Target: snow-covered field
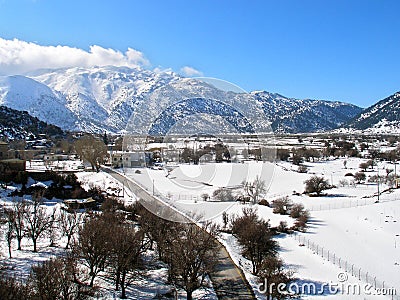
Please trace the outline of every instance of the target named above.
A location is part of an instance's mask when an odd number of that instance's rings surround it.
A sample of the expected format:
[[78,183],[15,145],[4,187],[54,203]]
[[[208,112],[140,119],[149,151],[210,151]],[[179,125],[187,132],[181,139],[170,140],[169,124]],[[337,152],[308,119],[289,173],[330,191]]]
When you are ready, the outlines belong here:
[[[277,238],[281,248],[280,254],[286,263],[296,271],[295,275],[303,283],[312,283],[319,287],[329,283],[333,285],[333,292],[326,289],[323,295],[308,295],[303,297],[310,299],[320,299],[324,297],[335,299],[381,299],[389,296],[373,296],[374,289],[362,290],[367,281],[375,287],[395,288],[400,295],[400,189],[382,193],[377,204],[377,192],[378,188],[376,183],[350,184],[352,178],[344,175],[360,171],[359,164],[367,160],[356,158],[349,158],[324,161],[307,162],[308,173],[297,173],[297,167],[284,161],[275,164],[251,162],[243,164],[224,164],[182,165],[172,171],[153,169],[140,169],[140,174],[134,169],[125,169],[125,173],[147,189],[162,197],[183,211],[195,213],[222,225],[222,212],[226,211],[228,215],[239,214],[244,206],[237,202],[203,201],[201,195],[205,193],[211,195],[218,187],[237,188],[243,180],[252,180],[258,175],[266,174],[268,191],[264,197],[269,201],[286,195],[295,203],[302,203],[311,213],[312,218],[307,232],[296,236],[282,235]],[[311,197],[302,194],[304,190],[304,181],[313,175],[324,176],[329,182],[338,187],[328,190],[322,197]],[[236,262],[242,266],[252,285],[256,287],[258,282],[250,273],[250,264],[241,256],[239,247],[231,236],[223,235],[222,239]],[[289,226],[294,222],[290,217],[273,214],[270,207],[256,205],[259,215],[265,219],[269,219],[272,226],[278,225],[280,221],[287,221]],[[381,162],[378,166],[366,172],[367,178],[378,173],[382,177],[386,176],[386,168],[391,169],[396,167],[392,164]],[[360,295],[345,292],[344,289],[351,284],[360,284]],[[389,187],[382,183],[379,188],[381,192]],[[335,283],[340,288],[339,294],[334,292]],[[338,183],[345,179],[349,184],[344,186]],[[346,267],[347,275],[342,274]],[[347,161],[346,168],[343,160]]]
[[[294,270],[299,283],[309,283],[321,288],[325,283],[338,284],[342,291],[344,286],[339,284],[359,284],[362,288],[367,281],[380,288],[383,284],[387,288],[394,287],[400,295],[400,189],[382,193],[377,204],[377,183],[350,184],[352,178],[344,175],[360,171],[359,164],[367,160],[355,158],[307,162],[308,173],[297,173],[297,167],[288,162],[268,163],[255,162],[190,165],[182,165],[171,170],[163,169],[137,168],[119,170],[140,184],[150,192],[159,196],[183,211],[195,213],[222,225],[222,212],[226,211],[229,215],[240,214],[244,206],[237,201],[219,202],[214,199],[203,201],[202,194],[212,195],[215,190],[222,187],[230,189],[235,193],[240,192],[242,180],[252,180],[259,175],[267,182],[267,192],[264,196],[269,202],[280,197],[287,196],[295,203],[302,203],[311,213],[312,218],[307,232],[295,235],[281,235],[276,238],[281,246],[280,255],[288,266]],[[26,278],[30,266],[62,252],[63,239],[58,240],[58,247],[50,248],[46,239],[39,243],[39,253],[32,253],[30,242],[25,238],[22,251],[13,251],[14,258],[8,261],[16,274]],[[77,172],[76,175],[86,189],[95,184],[106,191],[119,195],[128,205],[136,199],[122,183],[117,181],[105,172]],[[140,275],[128,290],[131,296],[145,299],[151,295],[169,288],[165,283],[166,268],[160,267]],[[257,279],[250,274],[250,263],[240,255],[240,248],[233,236],[222,234],[221,239],[237,264],[243,268],[248,279],[256,290],[258,283]],[[311,197],[301,194],[304,190],[304,181],[315,174],[324,177],[337,187],[329,190],[322,197]],[[323,295],[302,295],[308,299],[386,299],[391,297],[375,296],[361,290],[361,295],[335,293],[326,289]],[[294,221],[290,217],[273,214],[270,207],[256,205],[259,215],[275,227],[281,221],[286,221],[290,227]],[[367,177],[379,173],[382,178],[386,175],[386,169],[394,169],[395,165],[383,162],[366,172]],[[213,299],[215,296],[212,289],[199,291],[195,298]],[[2,203],[12,201],[6,194],[11,190],[2,190],[1,195]],[[111,298],[117,296],[110,285],[106,293]],[[49,210],[53,208],[59,201],[55,200],[48,203]],[[65,167],[72,170],[79,165],[75,162]],[[1,251],[6,257],[6,246],[3,244]],[[343,179],[347,179],[348,185],[339,184]],[[380,191],[387,189],[386,184],[381,184]],[[101,278],[99,282],[108,286],[106,280]],[[343,272],[346,267],[347,273],[343,282]],[[263,299],[263,294],[257,293],[259,299]],[[185,298],[183,292],[179,298]]]

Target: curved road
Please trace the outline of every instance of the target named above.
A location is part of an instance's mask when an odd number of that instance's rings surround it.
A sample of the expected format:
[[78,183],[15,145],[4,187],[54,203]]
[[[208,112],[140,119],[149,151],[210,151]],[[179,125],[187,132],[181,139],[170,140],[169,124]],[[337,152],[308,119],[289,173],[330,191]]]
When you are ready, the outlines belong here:
[[[218,298],[223,300],[234,299],[248,300],[256,299],[252,289],[245,277],[241,269],[238,268],[223,245],[216,239],[215,241],[219,246],[217,267],[215,271],[210,275],[213,286]],[[188,222],[188,217],[166,203],[159,199],[154,197],[133,180],[109,168],[103,168],[103,170],[125,185],[128,189],[140,199],[142,199],[153,206],[152,209],[157,209],[161,216],[173,216],[180,219],[184,222]]]

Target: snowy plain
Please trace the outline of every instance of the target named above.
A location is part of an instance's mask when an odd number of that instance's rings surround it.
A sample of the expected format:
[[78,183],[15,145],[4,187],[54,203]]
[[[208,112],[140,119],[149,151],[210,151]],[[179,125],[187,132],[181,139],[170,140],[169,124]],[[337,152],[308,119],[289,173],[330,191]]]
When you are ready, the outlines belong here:
[[[258,175],[267,174],[267,192],[264,196],[269,202],[280,197],[287,196],[295,203],[302,203],[310,212],[312,217],[307,232],[295,235],[280,235],[276,237],[281,249],[279,253],[286,265],[294,271],[299,283],[312,283],[319,287],[324,284],[341,284],[337,276],[342,276],[343,267],[332,263],[332,255],[354,266],[354,276],[348,271],[345,283],[365,285],[365,278],[359,279],[357,272],[361,270],[362,274],[368,274],[370,283],[372,279],[388,287],[394,287],[399,295],[400,282],[400,190],[394,190],[382,193],[377,204],[377,183],[350,184],[343,186],[338,181],[345,179],[350,183],[347,173],[360,171],[359,164],[367,160],[356,158],[345,158],[305,163],[308,168],[308,173],[297,173],[297,167],[287,162],[272,163],[250,162],[243,164],[226,164],[181,165],[173,170],[143,168],[118,170],[167,201],[183,211],[195,213],[222,226],[222,212],[226,211],[228,215],[239,214],[246,205],[233,201],[227,202],[203,201],[201,195],[205,193],[212,195],[213,191],[221,187],[231,188],[233,192],[240,191],[240,185],[243,180],[253,180]],[[63,239],[59,239],[59,247],[49,249],[47,239],[40,242],[38,254],[31,252],[31,245],[28,240],[24,240],[22,251],[13,251],[14,258],[9,261],[16,273],[26,278],[30,266],[62,252]],[[95,184],[103,189],[118,194],[128,205],[136,199],[122,183],[117,181],[105,172],[76,172],[77,177],[86,189]],[[129,292],[132,298],[139,297],[145,299],[159,290],[164,291],[169,288],[165,284],[166,268],[161,266],[142,275],[131,285]],[[249,281],[256,291],[259,282],[250,272],[250,263],[240,255],[240,248],[232,235],[222,234],[220,239],[225,244],[233,259],[244,271]],[[322,197],[312,197],[302,194],[304,190],[304,181],[314,175],[323,176],[338,187],[329,190]],[[337,293],[326,291],[320,295],[313,294],[301,295],[305,299],[390,299],[391,296],[375,296],[362,291],[360,295]],[[254,205],[261,217],[270,221],[271,226],[277,226],[280,221],[286,221],[290,227],[294,220],[286,216],[273,214],[270,207]],[[366,171],[367,177],[379,173],[383,177],[386,173],[386,168],[393,169],[395,165],[381,162],[377,167]],[[215,299],[212,289],[199,291],[195,298],[202,299]],[[99,283],[104,284],[109,298],[118,296],[107,281],[100,279]],[[11,187],[1,193],[2,203],[8,203],[12,200],[7,195]],[[325,255],[306,246],[311,243],[324,251]],[[60,201],[52,200],[48,206],[51,210]],[[66,168],[74,169],[79,165],[75,162]],[[6,256],[6,246],[2,245],[2,252]],[[258,299],[263,299],[263,295],[256,292]],[[381,184],[381,192],[388,187]],[[184,293],[180,293],[180,298],[184,300]],[[329,250],[331,259],[326,258]]]
[[[295,270],[295,276],[303,283],[314,283],[317,287],[329,283],[340,286],[339,292],[326,291],[321,295],[310,293],[302,297],[309,299],[379,299],[391,298],[393,295],[373,295],[379,293],[379,287],[385,287],[384,293],[400,293],[400,189],[381,192],[389,187],[380,183],[380,195],[378,200],[376,183],[351,184],[351,177],[344,175],[360,171],[359,164],[367,159],[353,158],[343,158],[324,161],[306,162],[308,173],[297,173],[297,167],[287,162],[271,163],[249,162],[247,166],[236,164],[184,165],[170,172],[164,169],[141,169],[140,175],[133,169],[124,169],[125,174],[138,182],[148,190],[165,199],[184,212],[195,213],[222,226],[222,212],[226,211],[230,215],[240,215],[244,205],[234,201],[230,202],[203,201],[201,195],[205,193],[212,195],[213,191],[220,187],[227,187],[235,191],[243,180],[252,180],[266,170],[268,174],[273,174],[267,185],[268,191],[263,197],[270,201],[287,195],[294,203],[301,203],[311,212],[311,219],[307,233],[299,233],[296,237],[289,235],[281,235],[277,239],[281,247],[280,255],[288,266]],[[328,190],[322,197],[311,197],[302,193],[304,189],[304,181],[313,175],[324,176],[335,188]],[[240,254],[240,248],[232,236],[222,235],[221,240],[227,247],[236,263],[244,269],[245,273],[256,291],[258,282],[250,273],[250,265]],[[290,226],[294,220],[286,216],[273,214],[271,208],[254,204],[260,217],[270,221],[271,226],[277,226],[280,221],[286,221]],[[395,165],[381,161],[378,165],[366,172],[367,178],[378,173],[383,178],[386,174],[386,169],[394,169]],[[360,285],[359,295],[352,292],[345,292],[347,285]],[[341,282],[344,265],[338,266],[338,259],[347,266],[346,280]],[[304,246],[305,242],[321,249],[317,251]],[[367,282],[378,290],[365,288]],[[347,184],[338,184],[345,179]],[[263,299],[263,294],[258,294],[259,299]],[[337,260],[333,265],[332,256]],[[352,265],[354,272],[349,272]],[[329,261],[327,257],[328,251],[330,256]]]

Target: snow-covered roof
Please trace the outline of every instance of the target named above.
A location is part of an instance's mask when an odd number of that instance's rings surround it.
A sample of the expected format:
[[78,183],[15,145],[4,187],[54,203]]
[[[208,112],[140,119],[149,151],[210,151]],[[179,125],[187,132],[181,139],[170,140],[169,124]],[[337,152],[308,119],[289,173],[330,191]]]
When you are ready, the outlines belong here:
[[31,187],[38,187],[47,188],[47,185],[41,182],[37,182],[37,183],[31,185]]

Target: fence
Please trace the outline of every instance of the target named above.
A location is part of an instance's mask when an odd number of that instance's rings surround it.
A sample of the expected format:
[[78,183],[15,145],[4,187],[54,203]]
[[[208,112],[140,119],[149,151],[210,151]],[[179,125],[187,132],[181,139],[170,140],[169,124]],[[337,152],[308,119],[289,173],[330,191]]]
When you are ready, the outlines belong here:
[[[376,201],[378,200],[377,196],[372,197],[364,198],[359,198],[354,200],[342,201],[339,200],[338,202],[332,203],[323,204],[307,206],[306,209],[310,211],[316,211],[331,210],[345,208],[350,208],[371,205],[378,202]],[[389,198],[387,193],[381,193],[380,196],[379,203],[388,202],[400,201],[400,194],[398,193],[393,197],[394,196],[390,197]]]
[[[382,289],[388,291],[392,291],[392,294],[387,296],[394,300],[400,300],[400,295],[397,295],[396,287],[394,287],[384,281],[378,280],[375,275],[360,267],[336,255],[336,253],[319,245],[303,236],[295,233],[289,236],[293,237],[301,245],[308,248],[315,254],[325,259],[335,265],[339,267],[343,271],[359,280],[371,285],[375,289]],[[339,282],[342,278],[338,278]],[[347,280],[346,279],[342,281],[342,283]]]

